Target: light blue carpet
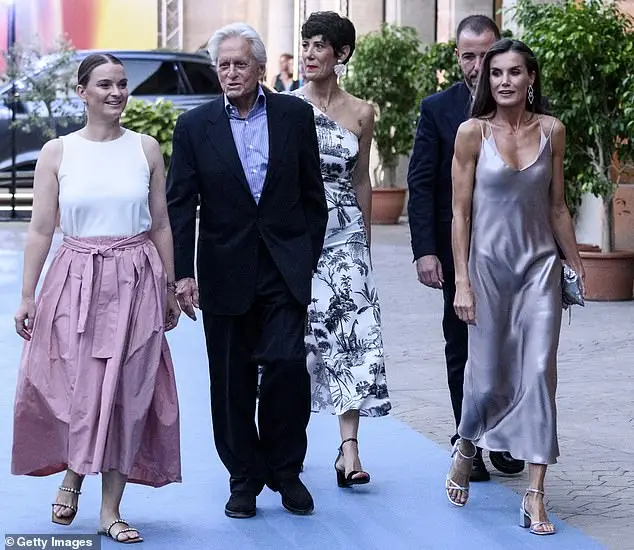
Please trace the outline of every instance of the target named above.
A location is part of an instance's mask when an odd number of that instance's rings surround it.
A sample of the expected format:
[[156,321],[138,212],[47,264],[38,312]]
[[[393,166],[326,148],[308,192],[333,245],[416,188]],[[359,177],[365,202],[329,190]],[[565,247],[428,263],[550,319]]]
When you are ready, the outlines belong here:
[[[333,465],[339,440],[336,419],[327,415],[314,415],[310,425],[309,448],[303,479],[315,498],[316,512],[310,517],[292,516],[281,507],[279,495],[266,489],[258,499],[258,517],[246,520],[231,520],[222,513],[228,492],[228,477],[214,450],[211,435],[207,368],[201,326],[184,319],[175,333],[169,336],[176,368],[181,404],[183,483],[159,489],[130,485],[125,494],[122,514],[141,530],[146,542],[140,548],[165,549],[364,549],[426,549],[515,550],[536,548],[565,550],[598,549],[603,546],[555,518],[559,533],[555,536],[539,538],[518,527],[519,496],[494,482],[474,485],[468,507],[456,508],[447,501],[443,487],[449,460],[447,452],[392,417],[362,421],[360,436],[363,465],[372,475],[372,483],[364,488],[340,489],[336,486]],[[50,523],[50,505],[62,475],[46,478],[17,477],[9,475],[13,397],[21,344],[13,329],[13,313],[19,293],[14,274],[0,267],[0,533],[93,533],[98,526],[100,481],[96,476],[86,480],[77,518],[69,528]],[[103,548],[118,548],[115,542],[103,540]]]

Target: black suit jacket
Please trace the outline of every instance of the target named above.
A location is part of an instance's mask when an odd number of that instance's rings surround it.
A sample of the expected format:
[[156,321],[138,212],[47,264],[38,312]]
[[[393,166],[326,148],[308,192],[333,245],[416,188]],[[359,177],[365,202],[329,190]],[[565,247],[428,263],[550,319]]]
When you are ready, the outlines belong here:
[[[286,91],[285,87],[279,74],[276,77],[273,88],[278,92],[282,92]],[[300,86],[299,80],[293,80],[290,89],[287,91],[293,91],[299,88]]]
[[181,115],[174,130],[172,155],[167,184],[168,209],[174,240],[176,278],[194,277],[196,206],[200,202],[197,269],[201,308],[217,315],[237,315],[246,312],[253,301],[256,285],[259,245],[263,241],[294,297],[302,304],[308,304],[311,298],[311,279],[321,253],[328,215],[321,173],[318,146],[312,108],[301,99],[288,95],[266,93],[269,145],[268,170],[259,203],[255,202],[248,185],[234,141],[222,96]]
[[457,130],[461,123],[469,118],[470,100],[470,91],[464,82],[460,82],[441,92],[432,95],[422,100],[419,120],[407,178],[409,191],[408,213],[414,259],[427,255],[435,255],[439,257],[444,271],[454,271],[451,238],[452,204],[452,190],[451,167]]

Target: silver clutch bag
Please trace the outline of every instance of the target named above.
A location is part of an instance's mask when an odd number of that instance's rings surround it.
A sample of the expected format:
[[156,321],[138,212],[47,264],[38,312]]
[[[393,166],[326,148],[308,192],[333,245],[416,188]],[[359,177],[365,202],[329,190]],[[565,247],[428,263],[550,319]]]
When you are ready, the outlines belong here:
[[561,283],[562,289],[562,307],[566,309],[573,305],[585,306],[585,304],[579,280],[579,276],[572,268],[565,264],[564,263],[562,271],[562,279]]

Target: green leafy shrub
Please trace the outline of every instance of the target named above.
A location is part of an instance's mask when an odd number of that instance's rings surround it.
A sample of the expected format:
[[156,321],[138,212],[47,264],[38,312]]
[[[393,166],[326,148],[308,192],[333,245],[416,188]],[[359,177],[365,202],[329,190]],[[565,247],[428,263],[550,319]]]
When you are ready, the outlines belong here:
[[625,165],[634,159],[634,78],[631,73],[634,62],[634,27],[632,18],[619,9],[616,2],[597,0],[582,2],[566,0],[556,3],[538,4],[531,0],[519,0],[514,10],[514,16],[523,29],[522,38],[534,51],[541,67],[543,92],[548,98],[550,109],[567,127],[567,147],[565,159],[566,194],[569,205],[574,209],[579,203],[583,194],[588,192],[602,198],[605,211],[602,244],[602,250],[609,251],[614,248],[614,233],[613,196]]
[[459,66],[455,51],[456,47],[455,39],[450,41],[433,43],[426,46],[421,59],[422,71],[420,76],[422,97],[426,97],[432,94],[445,89],[462,80],[463,76]]
[[[345,78],[344,87],[350,93],[375,105],[378,111],[375,127],[374,137],[382,167],[393,174],[399,156],[408,154],[412,146],[416,127],[416,122],[421,94],[421,44],[415,29],[385,23],[379,30],[360,37],[357,43],[354,55],[351,60],[349,75]],[[394,181],[388,181],[387,185],[394,185]]]
[[163,99],[159,99],[153,103],[133,98],[131,98],[128,103],[123,114],[121,123],[124,127],[134,131],[152,136],[158,141],[165,163],[166,168],[168,167],[172,152],[172,138],[174,129],[177,119],[181,112],[170,102]]

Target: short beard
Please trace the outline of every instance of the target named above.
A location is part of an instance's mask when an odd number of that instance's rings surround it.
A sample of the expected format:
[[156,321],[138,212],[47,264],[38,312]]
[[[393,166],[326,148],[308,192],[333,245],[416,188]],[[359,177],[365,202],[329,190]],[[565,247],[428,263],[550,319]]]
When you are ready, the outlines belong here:
[[475,83],[472,83],[471,78],[465,77],[464,79],[467,86],[471,92],[473,94],[474,94],[477,86],[477,78],[475,78]]

